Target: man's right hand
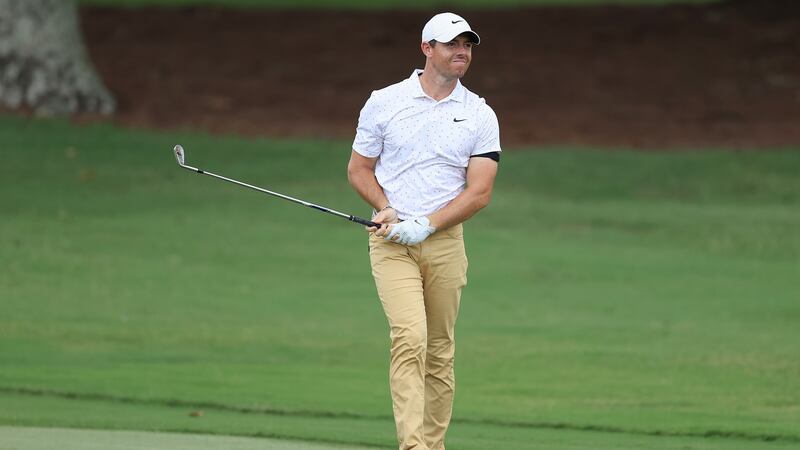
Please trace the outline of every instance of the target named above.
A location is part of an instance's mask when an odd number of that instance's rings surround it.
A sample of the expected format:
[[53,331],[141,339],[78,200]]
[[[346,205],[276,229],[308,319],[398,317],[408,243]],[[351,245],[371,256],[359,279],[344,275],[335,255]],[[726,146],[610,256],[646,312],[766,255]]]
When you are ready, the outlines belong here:
[[381,228],[371,227],[366,227],[367,231],[381,237],[385,236],[388,232],[387,225],[400,222],[396,212],[393,207],[388,207],[377,213],[372,219],[373,222],[382,224]]

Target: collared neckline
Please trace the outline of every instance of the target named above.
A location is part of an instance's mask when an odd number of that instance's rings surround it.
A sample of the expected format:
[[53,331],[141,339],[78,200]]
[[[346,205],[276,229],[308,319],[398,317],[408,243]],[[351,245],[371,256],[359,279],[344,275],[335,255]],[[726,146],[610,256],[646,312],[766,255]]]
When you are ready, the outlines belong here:
[[[412,98],[427,98],[434,100],[423,91],[419,77],[425,70],[420,69],[415,69],[409,78],[411,80],[413,93]],[[457,80],[457,84],[453,90],[448,96],[437,102],[438,103],[442,103],[450,100],[462,103],[464,102],[464,98],[466,94],[465,89],[459,80]]]

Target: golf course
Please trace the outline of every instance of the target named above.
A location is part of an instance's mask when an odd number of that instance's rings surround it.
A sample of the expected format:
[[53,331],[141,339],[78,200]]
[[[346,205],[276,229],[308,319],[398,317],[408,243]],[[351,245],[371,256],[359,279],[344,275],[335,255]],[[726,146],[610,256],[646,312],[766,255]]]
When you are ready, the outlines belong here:
[[[3,426],[156,431],[274,438],[356,446],[392,447],[393,428],[387,384],[388,332],[369,272],[365,233],[359,225],[179,169],[171,147],[181,142],[190,164],[355,214],[369,213],[347,184],[344,170],[349,154],[349,142],[253,139],[125,130],[104,124],[76,126],[66,121],[2,117],[1,261],[0,422]],[[796,448],[799,441],[800,349],[798,279],[800,204],[800,152],[788,150],[752,152],[702,151],[651,153],[560,148],[508,150],[491,206],[469,223],[470,280],[462,301],[456,362],[459,387],[449,445],[462,449],[513,448],[681,448],[714,449]],[[0,428],[0,448],[30,448],[13,440],[19,428]]]
[[[0,111],[0,450],[158,449],[309,450],[357,450],[398,448],[389,387],[389,331],[371,273],[365,229],[358,224],[179,168],[172,151],[177,143],[186,150],[186,164],[366,219],[371,210],[349,185],[346,171],[353,140],[337,136],[259,136],[184,126],[151,128],[99,119],[44,118]],[[458,317],[455,369],[458,383],[447,450],[791,450],[800,445],[800,146],[690,146],[642,150],[631,146],[523,144],[504,145],[491,204],[463,225],[470,270]],[[109,5],[110,1],[86,0],[81,5]]]

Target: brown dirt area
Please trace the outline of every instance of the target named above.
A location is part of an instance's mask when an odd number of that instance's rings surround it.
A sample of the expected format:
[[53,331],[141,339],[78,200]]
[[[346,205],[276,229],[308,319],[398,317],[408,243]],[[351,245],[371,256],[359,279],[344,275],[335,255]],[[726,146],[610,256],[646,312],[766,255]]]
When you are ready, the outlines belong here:
[[[744,148],[800,145],[800,0],[737,0],[705,6],[617,7],[534,7],[510,10],[460,10],[484,41],[474,51],[472,67],[462,82],[485,99],[499,115],[503,146],[540,145],[569,145],[648,148]],[[383,11],[236,10],[219,8],[125,9],[82,7],[81,20],[92,60],[118,101],[118,114],[111,120],[126,126],[162,129],[189,129],[254,136],[287,136],[352,138],[360,109],[370,92],[405,78],[424,62],[418,45],[420,30],[432,11]]]

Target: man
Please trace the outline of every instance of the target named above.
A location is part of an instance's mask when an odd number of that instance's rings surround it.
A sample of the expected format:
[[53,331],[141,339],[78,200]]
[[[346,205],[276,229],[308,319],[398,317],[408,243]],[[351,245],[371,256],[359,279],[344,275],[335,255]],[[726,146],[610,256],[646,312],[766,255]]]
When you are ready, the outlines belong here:
[[454,329],[462,289],[466,282],[467,259],[464,248],[462,223],[489,203],[500,154],[499,129],[496,116],[484,100],[466,89],[460,82],[471,62],[473,45],[479,44],[480,38],[461,16],[443,12],[431,18],[423,28],[421,50],[425,57],[424,70],[416,70],[408,79],[372,93],[361,112],[348,170],[348,179],[354,188],[374,209],[373,221],[381,224],[380,228],[368,228],[371,266],[378,293],[390,327],[391,348],[390,379],[393,408],[401,450],[444,450],[444,437],[450,422],[454,389]]

